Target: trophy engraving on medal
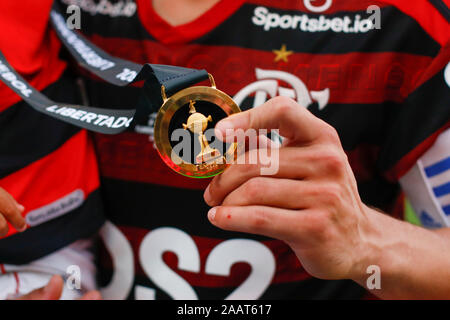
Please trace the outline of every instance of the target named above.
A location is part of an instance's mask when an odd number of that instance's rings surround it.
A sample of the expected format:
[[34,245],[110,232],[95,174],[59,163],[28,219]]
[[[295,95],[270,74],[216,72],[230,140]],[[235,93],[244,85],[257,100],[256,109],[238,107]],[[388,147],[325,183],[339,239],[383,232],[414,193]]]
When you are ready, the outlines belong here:
[[[208,127],[213,127],[221,120],[231,115],[241,112],[239,107],[230,96],[216,88],[213,76],[209,74],[211,86],[192,86],[177,92],[171,96],[167,96],[165,86],[161,85],[161,95],[163,102],[155,119],[154,132],[154,140],[160,157],[172,170],[189,178],[210,178],[220,174],[236,160],[238,156],[245,152],[245,144],[236,142],[215,140],[210,143],[208,139],[219,139],[209,137]],[[185,135],[181,134],[182,138],[180,142],[178,129],[186,130],[190,138],[195,140],[189,140],[189,147],[184,139]]]
[[198,134],[198,138],[201,150],[199,154],[195,158],[195,163],[198,165],[210,164],[215,163],[222,160],[222,156],[219,150],[210,147],[207,139],[203,132],[207,129],[208,123],[212,121],[211,115],[206,116],[201,113],[197,112],[195,108],[195,101],[190,100],[189,107],[189,111],[190,115],[187,120],[187,124],[183,124],[184,130],[189,129],[193,134]]

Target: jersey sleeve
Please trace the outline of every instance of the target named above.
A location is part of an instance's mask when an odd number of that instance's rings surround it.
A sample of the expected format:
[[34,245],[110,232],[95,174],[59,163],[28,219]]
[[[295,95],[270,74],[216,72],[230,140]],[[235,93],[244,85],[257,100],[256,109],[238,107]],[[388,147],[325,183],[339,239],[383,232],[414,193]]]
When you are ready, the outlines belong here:
[[413,216],[416,223],[428,228],[437,228],[450,227],[450,61],[450,52],[448,43],[424,73],[417,86],[406,99],[404,104],[398,110],[394,110],[386,135],[386,142],[380,160],[380,165],[384,166],[385,172],[390,180],[399,181],[402,188],[408,200],[407,207],[410,219]]
[[[0,239],[0,259],[3,264],[24,264],[47,255],[60,249],[79,239],[95,234],[104,221],[99,188],[100,183],[94,146],[86,131],[57,120],[35,110],[0,80],[0,187],[6,190],[20,203],[26,207],[23,213],[28,226],[27,231],[19,233],[10,223],[8,234]],[[48,26],[48,19],[52,0],[38,1],[27,0],[22,2],[14,1],[0,1],[0,49],[12,67],[25,78],[30,85],[55,101],[71,103],[80,103],[80,96],[74,77],[66,67],[66,63],[59,56],[61,45],[55,34]],[[0,78],[16,79],[5,64],[0,64]]]
[[379,160],[379,167],[388,179],[392,181],[397,181],[409,171],[416,163],[434,144],[440,135],[450,127],[450,42],[448,42],[429,66],[421,75],[411,92],[405,99],[403,104],[392,110],[387,115],[382,147]]

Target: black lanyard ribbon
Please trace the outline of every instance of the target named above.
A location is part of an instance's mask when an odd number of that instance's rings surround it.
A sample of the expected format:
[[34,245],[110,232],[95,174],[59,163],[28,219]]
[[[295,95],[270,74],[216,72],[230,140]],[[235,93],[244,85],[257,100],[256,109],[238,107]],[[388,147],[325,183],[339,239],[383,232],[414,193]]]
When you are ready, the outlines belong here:
[[167,93],[171,94],[204,80],[208,79],[208,73],[204,70],[192,69],[174,66],[151,64],[140,65],[123,59],[111,56],[78,33],[68,28],[58,4],[54,2],[50,15],[51,22],[60,40],[80,66],[101,78],[107,82],[120,87],[127,86],[139,81],[144,81],[143,94],[137,106],[133,109],[116,109],[100,108],[54,102],[34,88],[14,70],[0,50],[0,79],[32,107],[38,111],[76,126],[97,132],[108,134],[116,134],[122,132],[128,128],[136,116],[148,114],[157,110],[161,104],[161,86],[164,86]]

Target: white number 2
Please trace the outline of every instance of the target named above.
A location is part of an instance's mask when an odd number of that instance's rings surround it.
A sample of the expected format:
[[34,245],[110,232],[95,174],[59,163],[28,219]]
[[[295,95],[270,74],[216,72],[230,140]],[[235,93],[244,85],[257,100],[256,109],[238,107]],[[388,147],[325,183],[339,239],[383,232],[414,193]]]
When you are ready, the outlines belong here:
[[[165,227],[153,230],[146,235],[141,244],[139,251],[139,261],[146,274],[156,285],[173,299],[195,300],[199,298],[195,291],[189,283],[167,266],[162,257],[165,252],[174,252],[178,258],[178,269],[195,273],[199,273],[201,269],[201,262],[198,249],[192,237],[184,231],[175,228]],[[210,275],[223,276],[229,276],[232,266],[239,262],[247,262],[251,267],[251,272],[247,279],[225,299],[230,300],[239,299],[248,300],[260,298],[270,284],[276,269],[275,259],[271,251],[261,243],[253,240],[243,239],[234,239],[222,242],[212,250],[206,260],[205,273]],[[132,250],[123,234],[113,224],[107,223],[101,233],[104,241],[111,242],[112,238],[118,238],[113,243],[117,244],[122,243],[119,247],[105,243],[113,259],[114,271],[112,282],[101,292],[110,298],[123,299],[128,295],[132,285],[134,276],[133,259]],[[137,285],[135,289],[135,299],[155,299],[155,289],[149,288]]]

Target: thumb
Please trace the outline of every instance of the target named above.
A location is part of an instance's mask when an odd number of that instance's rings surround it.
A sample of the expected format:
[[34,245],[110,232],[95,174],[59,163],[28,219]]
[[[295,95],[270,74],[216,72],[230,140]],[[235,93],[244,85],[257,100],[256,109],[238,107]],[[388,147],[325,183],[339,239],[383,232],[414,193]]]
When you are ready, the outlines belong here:
[[320,137],[322,129],[327,124],[316,117],[305,108],[301,106],[293,100],[285,97],[277,97],[268,101],[262,105],[244,112],[234,114],[218,122],[215,128],[215,135],[221,140],[228,142],[232,142],[234,138],[234,131],[240,129],[245,130],[252,129],[257,131],[260,129],[267,129],[269,130],[278,129],[282,136],[294,141],[303,142],[310,142]]
[[59,300],[61,296],[64,284],[63,279],[58,275],[53,276],[45,287],[35,290],[29,293],[18,298],[17,300]]

